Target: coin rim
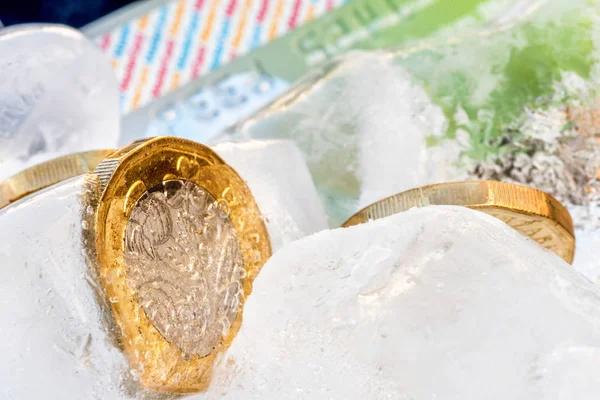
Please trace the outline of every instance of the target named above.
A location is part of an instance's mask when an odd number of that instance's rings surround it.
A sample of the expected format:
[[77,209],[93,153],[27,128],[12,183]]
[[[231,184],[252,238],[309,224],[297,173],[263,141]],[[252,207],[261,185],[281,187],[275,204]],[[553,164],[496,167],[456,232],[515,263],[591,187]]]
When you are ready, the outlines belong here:
[[[372,219],[378,219],[408,210],[413,207],[425,207],[431,205],[447,205],[462,206],[483,212],[487,209],[499,209],[518,214],[542,218],[551,222],[565,233],[558,238],[566,249],[565,261],[572,263],[574,257],[575,247],[574,229],[572,219],[567,209],[555,198],[551,194],[529,187],[512,183],[484,180],[465,180],[459,181],[438,183],[411,189],[392,195],[368,205],[357,212],[341,225],[345,228],[370,221],[367,215],[374,207],[380,207],[382,215]],[[436,192],[450,188],[462,189],[474,191],[486,201],[475,204],[469,204],[465,202],[431,202],[431,196]],[[397,201],[408,199],[404,207],[399,207]],[[392,210],[387,203],[392,203],[397,206],[398,210]]]
[[95,150],[70,154],[51,159],[30,167],[8,178],[0,183],[0,209],[1,209],[23,198],[55,184],[76,176],[92,172],[97,165],[106,157],[115,151],[114,149],[108,149],[106,150]]

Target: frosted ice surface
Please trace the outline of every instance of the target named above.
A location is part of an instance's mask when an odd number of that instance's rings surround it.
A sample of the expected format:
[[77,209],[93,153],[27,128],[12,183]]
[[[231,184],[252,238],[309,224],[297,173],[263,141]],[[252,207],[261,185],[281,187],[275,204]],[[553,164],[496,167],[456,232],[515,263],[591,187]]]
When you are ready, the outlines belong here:
[[82,232],[82,215],[85,211],[79,200],[84,177],[71,179],[12,205],[0,211],[0,355],[0,399],[46,399],[50,400],[87,399],[128,399],[121,388],[127,367],[124,357],[113,343],[104,320],[105,315],[98,301],[98,288],[89,272],[83,255]]
[[119,133],[119,97],[117,81],[108,59],[86,38],[76,30],[58,25],[21,25],[2,29],[0,33],[0,120],[0,180],[10,176],[27,167],[64,154],[87,150],[113,147],[117,145]]
[[247,183],[255,199],[264,218],[271,240],[273,252],[286,244],[305,236],[327,228],[327,218],[321,201],[318,195],[302,154],[294,143],[288,140],[257,140],[237,143],[223,143],[212,147],[228,164],[234,168]]
[[569,205],[568,209],[573,218],[575,225],[576,248],[575,255],[572,265],[575,269],[584,275],[593,282],[600,285],[600,259],[599,255],[600,243],[600,207],[596,206],[593,203],[588,205]]
[[269,260],[255,281],[253,292],[246,303],[242,328],[219,367],[209,393],[215,398],[221,395],[231,399],[461,399],[582,399],[598,397],[600,349],[600,289],[559,258],[492,217],[464,208],[439,206],[416,209],[363,225],[318,233],[286,246]]
[[364,53],[353,59],[347,67],[348,93],[358,118],[359,129],[362,134],[358,137],[359,159],[358,177],[361,183],[361,188],[358,209],[380,199],[417,186],[447,180],[456,180],[459,174],[455,167],[460,150],[454,141],[448,141],[443,148],[435,146],[427,146],[428,137],[440,139],[447,130],[447,121],[440,107],[432,103],[428,95],[417,81],[399,65],[393,65],[390,58]]
[[600,243],[600,229],[579,229],[575,231],[577,248],[576,248],[575,257],[573,261],[573,267],[598,285],[600,285],[600,259],[599,255]]
[[565,345],[546,355],[540,359],[536,372],[536,377],[539,381],[544,399],[561,400],[597,400],[600,392],[600,379],[596,376],[600,366],[600,349],[596,347],[578,346],[571,346]]
[[[378,52],[352,52],[325,69],[307,77],[286,95],[249,120],[231,129],[243,137],[283,137],[293,139],[305,154],[311,172],[334,225],[341,223],[361,207],[373,201],[413,187],[444,180],[456,179],[462,176],[454,166],[461,148],[453,141],[445,141],[441,138],[446,130],[447,121],[440,107],[433,103],[424,89],[402,66],[393,65],[391,56]],[[443,143],[438,148],[427,146],[432,138]]]

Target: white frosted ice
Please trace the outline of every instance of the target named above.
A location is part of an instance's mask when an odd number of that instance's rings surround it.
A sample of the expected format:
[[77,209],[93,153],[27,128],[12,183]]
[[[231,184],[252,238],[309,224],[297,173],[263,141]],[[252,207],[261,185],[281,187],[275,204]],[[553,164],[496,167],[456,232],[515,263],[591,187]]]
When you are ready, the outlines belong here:
[[[383,198],[414,187],[445,180],[456,180],[460,175],[455,167],[460,153],[460,147],[453,141],[446,141],[444,146],[427,146],[427,137],[439,139],[444,135],[447,129],[447,121],[441,108],[433,103],[421,85],[408,72],[398,65],[393,65],[390,58],[365,53],[353,59],[345,69],[345,78],[348,82],[345,90],[348,97],[353,100],[353,109],[360,134],[358,140],[359,165],[358,174],[361,184],[361,188],[358,209]],[[367,79],[370,75],[376,79]]]
[[123,374],[128,370],[123,355],[114,345],[108,333],[104,313],[98,301],[98,288],[87,268],[83,252],[82,231],[82,215],[86,211],[79,200],[85,178],[79,176],[12,205],[0,211],[0,355],[0,399],[118,399],[130,398],[124,395],[121,388]]
[[600,285],[600,229],[596,228],[597,229],[576,229],[575,233],[577,246],[576,247],[575,257],[573,261],[573,267],[598,285]]
[[597,400],[600,392],[600,379],[596,376],[600,366],[600,348],[594,347],[565,345],[546,355],[539,360],[535,378],[539,380],[543,399],[548,400]]
[[[392,55],[380,52],[352,52],[321,71],[307,77],[288,93],[258,114],[231,130],[244,138],[279,137],[293,139],[304,153],[308,164],[333,226],[338,225],[360,208],[373,201],[413,187],[445,180],[455,180],[464,176],[455,166],[461,149],[455,141],[442,139],[447,127],[447,120],[440,107],[434,104],[425,90],[402,66],[394,65]],[[429,141],[439,141],[438,146],[428,146]]]
[[284,245],[305,236],[327,228],[327,218],[302,154],[294,143],[288,140],[256,140],[244,142],[220,144],[212,147],[247,183],[259,207],[269,233],[273,252]]
[[5,28],[0,31],[0,123],[0,180],[8,177],[27,167],[64,154],[93,149],[111,148],[117,145],[119,134],[119,100],[118,85],[112,68],[108,60],[95,45],[79,32],[71,28],[58,25],[35,25],[31,24]]
[[559,258],[492,217],[465,208],[449,207],[426,207],[351,228],[320,232],[288,245],[272,257],[255,281],[253,292],[246,303],[242,328],[219,366],[210,393],[210,398],[247,399],[443,399],[447,400],[520,399],[560,400],[598,398],[600,379],[597,369],[600,358],[600,289]]

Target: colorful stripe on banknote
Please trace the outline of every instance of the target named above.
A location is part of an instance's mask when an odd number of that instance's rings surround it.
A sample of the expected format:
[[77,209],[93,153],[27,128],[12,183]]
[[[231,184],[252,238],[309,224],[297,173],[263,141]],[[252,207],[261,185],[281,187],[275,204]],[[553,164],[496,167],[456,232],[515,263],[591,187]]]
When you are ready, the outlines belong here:
[[121,92],[121,112],[126,114],[210,71],[258,47],[347,2],[347,0],[179,0],[170,2],[95,39],[100,48],[110,57],[119,81]]

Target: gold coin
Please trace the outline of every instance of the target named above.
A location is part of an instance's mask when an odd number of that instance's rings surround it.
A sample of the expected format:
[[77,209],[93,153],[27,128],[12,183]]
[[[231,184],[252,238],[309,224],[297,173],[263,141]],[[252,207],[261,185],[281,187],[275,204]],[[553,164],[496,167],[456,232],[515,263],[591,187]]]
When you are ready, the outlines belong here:
[[[240,328],[243,306],[252,289],[252,282],[271,254],[270,240],[256,202],[242,178],[209,148],[194,142],[174,137],[159,137],[135,142],[119,150],[67,156],[40,165],[0,184],[0,188],[10,188],[10,195],[3,198],[7,204],[32,192],[67,178],[88,172],[92,178],[85,196],[87,204],[84,220],[89,228],[84,231],[84,245],[108,307],[119,347],[124,353],[134,374],[145,388],[163,392],[180,393],[202,392],[208,388],[216,359],[231,343]],[[38,177],[27,182],[26,177]]]
[[252,287],[252,282],[271,253],[269,238],[258,208],[250,191],[240,176],[209,148],[187,140],[175,138],[156,138],[132,145],[116,152],[100,163],[95,171],[104,187],[96,215],[96,246],[101,281],[121,332],[122,342],[131,362],[146,387],[168,392],[192,392],[205,390],[208,386],[216,357],[229,346],[240,327],[242,306]]
[[385,217],[417,207],[423,207],[431,205],[450,205],[463,206],[486,213],[501,220],[525,236],[533,240],[545,248],[555,253],[569,263],[573,261],[575,246],[575,240],[572,219],[566,208],[551,195],[539,190],[515,184],[500,182],[475,180],[469,181],[451,182],[429,185],[409,190],[389,197],[367,206],[348,219],[342,226],[346,227]]
[[37,165],[15,175],[0,183],[0,209],[21,198],[69,178],[92,172],[99,163],[114,150],[96,150],[59,157]]

